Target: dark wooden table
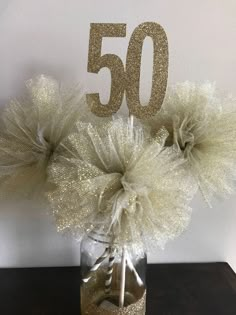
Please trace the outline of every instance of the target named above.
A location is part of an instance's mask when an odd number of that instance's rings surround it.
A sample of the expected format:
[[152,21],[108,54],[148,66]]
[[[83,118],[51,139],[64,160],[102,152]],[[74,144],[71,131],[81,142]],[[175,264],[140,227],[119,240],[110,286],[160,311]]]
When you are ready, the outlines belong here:
[[[201,264],[167,264],[149,265],[147,280],[148,285],[147,304],[147,315],[236,315],[236,275],[227,263],[205,263]],[[0,269],[0,315],[80,315],[80,296],[79,292],[80,282],[80,271],[78,267],[67,267],[63,268],[34,268],[12,269]]]

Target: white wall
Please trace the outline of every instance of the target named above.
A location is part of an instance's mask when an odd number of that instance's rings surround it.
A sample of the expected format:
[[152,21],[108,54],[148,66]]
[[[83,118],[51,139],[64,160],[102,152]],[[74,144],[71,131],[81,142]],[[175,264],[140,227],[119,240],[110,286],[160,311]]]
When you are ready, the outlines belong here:
[[[88,74],[86,69],[87,61],[89,26],[90,22],[120,22],[127,23],[127,38],[135,27],[143,21],[157,21],[164,27],[168,35],[170,52],[169,84],[184,80],[201,81],[207,80],[216,81],[219,88],[236,94],[236,0],[145,0],[121,0],[117,1],[107,0],[26,0],[6,1],[0,0],[0,103],[4,104],[22,88],[24,80],[38,73],[46,73],[68,82],[80,82],[89,90],[94,91],[100,89],[104,102],[109,95],[110,78],[108,70],[103,70],[97,75]],[[57,234],[52,219],[45,214],[44,210],[26,202],[20,204],[8,206],[1,204],[0,209],[0,266],[23,266],[74,265],[79,263],[79,244],[66,237]],[[185,261],[228,261],[236,269],[235,239],[236,235],[236,211],[235,206],[236,196],[227,201],[216,202],[213,209],[208,209],[198,195],[193,202],[194,212],[189,229],[177,240],[168,244],[165,251],[159,251],[149,259],[150,262]],[[146,40],[144,51],[142,81],[142,98],[148,97],[151,79],[149,73],[152,61],[150,57],[150,41]],[[104,39],[103,52],[114,52],[124,58],[127,45],[127,39]]]

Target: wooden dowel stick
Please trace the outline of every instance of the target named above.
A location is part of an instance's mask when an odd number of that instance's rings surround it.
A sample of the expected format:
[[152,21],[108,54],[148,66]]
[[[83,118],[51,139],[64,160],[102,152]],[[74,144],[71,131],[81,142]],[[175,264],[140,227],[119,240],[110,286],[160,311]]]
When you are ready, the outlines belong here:
[[127,252],[126,254],[126,259],[128,267],[134,274],[137,282],[140,287],[144,285],[143,281],[142,280],[138,274]]
[[125,247],[123,247],[122,252],[122,261],[121,278],[120,294],[119,299],[119,307],[123,308],[124,306],[125,291],[125,287],[126,265],[126,251]]

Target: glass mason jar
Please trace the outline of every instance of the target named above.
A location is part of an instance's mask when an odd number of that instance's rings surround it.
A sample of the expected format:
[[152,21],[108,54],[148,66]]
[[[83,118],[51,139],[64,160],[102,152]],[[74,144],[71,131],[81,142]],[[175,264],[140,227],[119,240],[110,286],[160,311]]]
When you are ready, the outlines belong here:
[[85,235],[81,243],[81,314],[84,315],[112,315],[110,314],[144,315],[146,308],[146,274],[147,258],[145,249],[143,245],[133,246],[133,244],[126,244],[123,246],[119,246],[112,240],[112,236],[104,233],[99,229],[96,229]]

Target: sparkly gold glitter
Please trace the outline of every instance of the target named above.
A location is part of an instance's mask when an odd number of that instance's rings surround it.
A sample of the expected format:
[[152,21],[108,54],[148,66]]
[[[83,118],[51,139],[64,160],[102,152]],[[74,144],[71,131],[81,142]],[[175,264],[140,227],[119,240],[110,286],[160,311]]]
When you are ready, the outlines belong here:
[[88,72],[97,73],[103,67],[108,67],[111,72],[111,84],[110,99],[107,105],[100,104],[99,93],[87,94],[87,102],[90,107],[92,112],[98,116],[109,116],[118,111],[121,105],[123,99],[124,91],[125,76],[123,63],[119,57],[113,54],[106,54],[101,57],[101,53],[102,41],[103,37],[126,37],[126,24],[102,23],[91,23],[90,30],[89,52],[88,61]]
[[118,265],[114,266],[111,293],[107,295],[104,292],[104,286],[106,275],[106,271],[102,270],[96,271],[94,277],[87,283],[82,284],[81,289],[81,311],[82,315],[145,315],[146,305],[146,292],[145,287],[139,287],[136,282],[132,276],[131,271],[127,268],[126,275],[127,279],[126,284],[125,300],[127,305],[125,307],[121,308],[117,306],[113,308],[104,308],[102,302],[112,300],[118,302],[119,294],[120,283],[119,270]]
[[[87,94],[87,100],[92,112],[98,116],[109,116],[118,111],[122,102],[124,93],[126,90],[127,105],[131,114],[139,118],[148,118],[154,115],[161,107],[165,94],[167,84],[168,72],[168,43],[165,31],[159,24],[152,22],[145,22],[138,26],[134,31],[131,37],[127,53],[126,66],[126,72],[124,66],[120,58],[113,54],[106,54],[101,57],[102,37],[126,37],[126,24],[95,23],[91,23],[90,34],[88,64],[88,72],[97,73],[103,67],[108,67],[111,72],[111,86],[110,99],[107,105],[100,104],[99,93]],[[148,36],[152,38],[154,47],[153,52],[153,69],[151,97],[148,105],[144,106],[140,105],[140,72],[143,41]]]
[[114,310],[107,310],[94,304],[89,304],[85,310],[83,311],[82,309],[82,315],[145,315],[146,309],[146,291],[141,298],[137,301],[123,308],[118,308]]
[[167,148],[163,150],[164,140],[168,134],[163,131],[153,143],[136,120],[132,125],[130,118],[124,119],[120,118],[98,128],[88,124],[86,129],[82,123],[77,123],[77,132],[66,139],[61,145],[67,146],[68,142],[74,149],[74,155],[68,158],[57,156],[51,162],[49,168],[49,181],[55,185],[56,189],[49,192],[48,196],[56,219],[59,230],[68,230],[83,235],[84,229],[91,230],[95,222],[101,222],[106,232],[112,226],[117,233],[117,241],[120,245],[127,244],[127,242],[136,243],[140,241],[140,232],[147,244],[153,250],[152,245],[163,247],[166,242],[180,234],[188,224],[191,212],[187,204],[192,195],[192,189],[191,182],[179,158],[172,149]]
[[[156,114],[156,112],[160,109],[164,99],[167,84],[168,72],[168,43],[165,31],[159,24],[151,22],[145,22],[137,27],[133,33],[128,48],[126,66],[127,84],[126,88],[127,98],[127,104],[131,114],[141,119],[148,118]],[[153,52],[153,69],[152,86],[151,97],[147,106],[141,106],[139,98],[140,80],[140,71],[142,52],[143,41],[149,35],[153,40],[154,49]]]
[[43,189],[47,175],[47,166],[49,161],[61,140],[65,138],[72,130],[76,121],[82,116],[82,112],[85,107],[86,102],[79,88],[67,89],[62,87],[57,81],[50,77],[44,75],[40,75],[26,82],[26,91],[23,97],[18,100],[12,100],[9,105],[5,108],[1,117],[0,152],[0,194],[2,198],[25,197],[31,197],[39,194]]
[[159,133],[160,127],[165,126],[169,133],[165,146],[174,146],[177,153],[184,157],[186,161],[186,169],[188,169],[194,178],[208,204],[211,204],[211,200],[214,195],[227,196],[235,191],[235,184],[234,180],[236,176],[234,171],[236,168],[235,161],[236,153],[236,121],[235,100],[227,96],[219,95],[214,84],[207,82],[203,84],[198,84],[186,81],[169,87],[161,111],[154,117],[148,120],[147,124],[151,129],[152,136],[155,137],[157,132]]

